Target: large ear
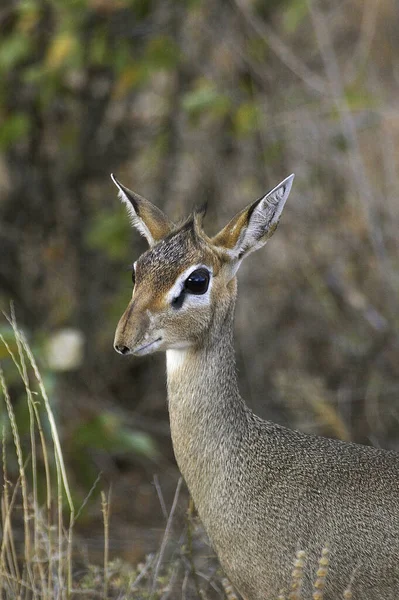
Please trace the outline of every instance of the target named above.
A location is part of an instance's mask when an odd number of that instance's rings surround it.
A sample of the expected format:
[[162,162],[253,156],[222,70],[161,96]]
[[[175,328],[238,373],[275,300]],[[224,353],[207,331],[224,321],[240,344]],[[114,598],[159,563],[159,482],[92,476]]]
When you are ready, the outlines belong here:
[[266,242],[273,234],[277,227],[279,219],[292,186],[294,175],[293,173],[265,195],[241,211],[212,239],[214,245],[227,249],[233,258],[240,259],[251,252],[263,246]]
[[170,233],[173,227],[173,223],[168,218],[162,211],[150,202],[121,184],[112,173],[111,176],[112,180],[119,189],[119,197],[126,206],[133,225],[147,240],[151,247],[158,241]]

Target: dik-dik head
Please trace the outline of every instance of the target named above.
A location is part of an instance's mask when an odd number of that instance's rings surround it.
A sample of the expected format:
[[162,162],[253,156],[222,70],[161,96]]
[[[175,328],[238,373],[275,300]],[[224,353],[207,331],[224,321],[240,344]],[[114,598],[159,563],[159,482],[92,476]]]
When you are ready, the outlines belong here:
[[112,175],[113,180],[119,189],[119,196],[128,208],[132,223],[147,240],[150,248],[133,264],[133,291],[132,298],[120,320],[115,334],[114,347],[121,354],[145,355],[160,350],[183,348],[204,344],[211,335],[218,335],[219,326],[224,322],[235,301],[236,289],[236,272],[244,257],[264,245],[277,228],[278,222],[293,182],[294,175],[290,175],[276,187],[237,214],[217,235],[211,238],[206,235],[202,227],[203,211],[197,211],[182,225],[173,224],[164,213],[151,203],[125,187]]

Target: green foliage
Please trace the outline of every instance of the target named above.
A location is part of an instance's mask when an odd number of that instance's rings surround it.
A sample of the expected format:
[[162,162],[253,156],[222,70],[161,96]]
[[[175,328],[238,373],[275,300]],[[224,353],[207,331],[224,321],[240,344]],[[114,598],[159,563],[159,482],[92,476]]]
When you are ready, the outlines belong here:
[[270,19],[274,12],[285,5],[291,1],[289,0],[269,0],[266,2],[263,0],[256,0],[254,3],[254,12],[260,17],[266,20]]
[[283,155],[284,151],[284,146],[283,141],[279,140],[274,142],[270,142],[267,146],[264,151],[264,159],[267,164],[272,164],[279,161]]
[[145,433],[131,430],[124,425],[122,417],[114,413],[108,412],[104,412],[94,416],[93,418],[85,423],[81,424],[75,429],[71,442],[75,450],[80,451],[86,451],[89,449],[96,449],[112,453],[118,453],[131,452],[138,455],[153,459],[157,456],[157,451],[155,443],[149,435]]
[[375,108],[379,105],[379,101],[376,95],[372,93],[367,90],[358,81],[352,85],[347,87],[345,91],[345,97],[348,107],[352,110],[362,110],[366,109]]
[[102,211],[95,215],[86,233],[86,242],[89,248],[99,250],[103,252],[112,260],[118,260],[126,259],[129,248],[129,241],[131,230],[126,212],[122,206],[119,210],[115,209],[112,212],[108,211]]
[[0,73],[4,74],[8,71],[16,66],[20,62],[28,57],[32,49],[31,41],[29,37],[22,34],[22,32],[18,32],[2,40],[0,47]]
[[150,15],[153,8],[154,0],[124,0],[126,5],[135,15],[136,19],[140,20],[144,19]]
[[239,107],[236,112],[234,116],[234,122],[236,134],[239,136],[244,136],[252,133],[259,128],[259,120],[261,115],[258,107],[252,102],[243,102]]
[[[364,88],[361,82],[357,82],[345,88],[343,99],[350,111],[360,111],[370,109],[374,109],[378,107],[380,103],[378,96]],[[331,109],[330,116],[332,120],[339,120],[341,116],[340,112],[335,105]]]
[[174,69],[178,64],[180,57],[180,50],[174,41],[169,36],[159,36],[150,40],[147,46],[144,58],[144,65],[149,71],[166,70]]
[[0,148],[6,148],[26,136],[30,128],[30,121],[27,115],[17,112],[15,112],[3,121],[0,131]]
[[217,89],[214,83],[205,79],[199,79],[196,83],[195,87],[184,95],[182,103],[183,107],[188,114],[195,120],[204,113],[216,117],[224,116],[229,110],[231,106],[231,103],[228,97]]
[[90,42],[89,51],[89,61],[91,65],[107,65],[112,60],[109,52],[107,34],[105,27],[99,27],[95,32],[92,37]]
[[133,68],[137,71],[137,63],[131,48],[128,42],[124,39],[120,39],[115,41],[115,48],[112,55],[112,65],[117,75],[121,75],[127,70]]
[[248,54],[251,58],[251,59],[260,64],[264,64],[264,62],[267,58],[269,52],[269,48],[265,39],[256,37],[248,40],[247,48]]
[[289,34],[295,32],[298,27],[303,21],[308,14],[308,5],[307,0],[291,0],[285,9],[283,15],[283,23],[285,31]]
[[61,31],[53,38],[48,48],[44,65],[44,72],[49,71],[53,71],[78,66],[79,46],[78,40],[75,34],[69,31]]

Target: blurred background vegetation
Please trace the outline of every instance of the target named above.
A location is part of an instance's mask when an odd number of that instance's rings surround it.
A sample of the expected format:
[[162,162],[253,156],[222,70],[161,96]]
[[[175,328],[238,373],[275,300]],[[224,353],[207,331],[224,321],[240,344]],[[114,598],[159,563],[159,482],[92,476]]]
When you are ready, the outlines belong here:
[[[186,215],[195,203],[209,202],[207,224],[213,234],[237,211],[294,171],[297,177],[278,232],[269,245],[243,265],[239,277],[236,341],[240,385],[247,402],[259,415],[304,430],[399,450],[398,403],[399,388],[398,345],[399,170],[398,159],[399,12],[395,0],[233,0],[216,2],[212,0],[3,0],[0,13],[0,307],[8,314],[13,301],[19,325],[28,337],[42,371],[58,424],[74,495],[82,500],[101,471],[103,488],[112,484],[111,551],[135,562],[157,544],[165,525],[156,487],[170,504],[178,477],[169,436],[163,356],[123,360],[112,349],[115,326],[131,294],[130,273],[125,269],[145,248],[145,242],[131,228],[108,175],[113,171],[124,184],[144,195],[176,219]],[[99,493],[94,493],[79,524],[89,553],[103,546],[96,533],[101,519]],[[29,421],[20,385],[5,351],[0,356],[13,397],[20,431],[28,437]],[[11,328],[3,318],[0,332],[11,341]]]

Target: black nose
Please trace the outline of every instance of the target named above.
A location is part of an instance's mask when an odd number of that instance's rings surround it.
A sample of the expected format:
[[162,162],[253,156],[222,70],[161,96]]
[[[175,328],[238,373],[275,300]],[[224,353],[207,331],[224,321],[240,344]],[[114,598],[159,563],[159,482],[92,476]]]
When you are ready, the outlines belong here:
[[117,352],[124,355],[125,353],[126,355],[129,351],[129,348],[125,346],[121,345],[114,344],[116,345],[114,347]]

